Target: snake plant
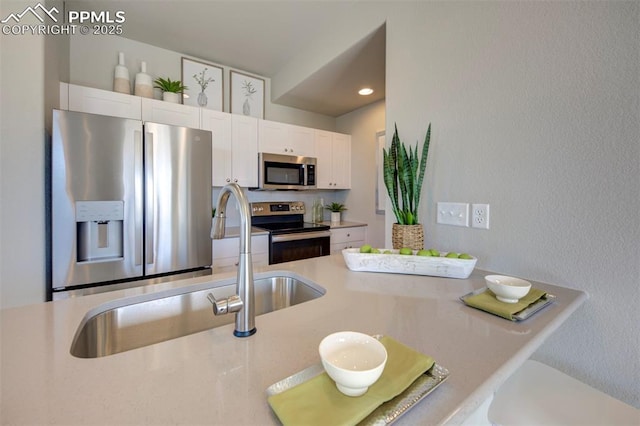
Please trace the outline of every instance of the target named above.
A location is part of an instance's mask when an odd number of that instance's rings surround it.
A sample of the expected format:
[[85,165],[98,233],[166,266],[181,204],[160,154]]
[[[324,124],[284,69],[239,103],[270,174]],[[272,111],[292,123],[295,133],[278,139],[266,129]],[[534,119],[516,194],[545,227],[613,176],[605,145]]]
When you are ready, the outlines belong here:
[[396,124],[391,146],[388,151],[383,148],[383,171],[385,185],[391,200],[392,208],[399,225],[413,225],[418,224],[417,213],[421,194],[421,190],[426,168],[429,146],[431,125],[429,125],[419,158],[418,153],[418,146],[417,142],[414,150],[410,145],[407,151],[405,144],[400,141]]

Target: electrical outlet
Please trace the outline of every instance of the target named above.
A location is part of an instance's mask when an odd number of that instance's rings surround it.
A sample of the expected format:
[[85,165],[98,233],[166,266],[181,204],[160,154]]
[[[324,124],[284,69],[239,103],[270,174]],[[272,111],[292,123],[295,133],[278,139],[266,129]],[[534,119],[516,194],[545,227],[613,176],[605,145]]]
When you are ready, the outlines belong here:
[[481,229],[489,229],[489,204],[472,204],[471,207],[472,212],[471,217],[471,227]]
[[469,225],[469,203],[459,203],[437,202],[437,223],[457,226],[468,227]]

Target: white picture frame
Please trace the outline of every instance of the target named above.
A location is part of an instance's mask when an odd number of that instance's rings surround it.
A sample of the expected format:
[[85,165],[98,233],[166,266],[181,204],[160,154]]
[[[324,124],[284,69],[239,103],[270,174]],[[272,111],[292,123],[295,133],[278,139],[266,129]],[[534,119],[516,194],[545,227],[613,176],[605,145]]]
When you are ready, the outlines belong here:
[[188,87],[183,91],[183,104],[220,111],[223,112],[223,98],[224,76],[223,68],[212,64],[189,58],[182,57],[181,76],[182,84]]
[[230,74],[231,85],[230,83],[230,109],[232,114],[237,114],[264,119],[265,99],[265,80],[261,78],[246,74],[231,69]]

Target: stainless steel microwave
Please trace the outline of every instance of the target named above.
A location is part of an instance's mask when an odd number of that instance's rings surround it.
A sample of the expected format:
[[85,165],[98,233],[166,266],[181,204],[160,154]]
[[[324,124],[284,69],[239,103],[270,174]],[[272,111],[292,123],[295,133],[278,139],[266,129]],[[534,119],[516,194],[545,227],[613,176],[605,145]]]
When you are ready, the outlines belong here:
[[259,189],[268,190],[304,190],[316,188],[316,158],[268,153],[259,153]]

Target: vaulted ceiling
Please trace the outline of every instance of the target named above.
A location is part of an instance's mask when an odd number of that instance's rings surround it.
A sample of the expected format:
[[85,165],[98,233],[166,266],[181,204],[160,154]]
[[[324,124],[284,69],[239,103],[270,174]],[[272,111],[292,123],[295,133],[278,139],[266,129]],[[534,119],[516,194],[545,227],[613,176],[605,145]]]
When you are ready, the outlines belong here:
[[[242,0],[226,1],[155,1],[78,0],[67,2],[69,7],[87,10],[125,10],[124,37],[253,73],[273,79],[286,66],[317,40],[335,30],[336,20],[341,17],[344,2],[324,1],[246,1]],[[381,99],[385,98],[385,28],[383,24],[356,43],[346,43],[342,52],[305,75],[297,76],[295,85],[278,94],[272,102],[332,116],[339,116]],[[357,94],[357,90],[365,86],[374,87],[374,94],[364,97]]]

